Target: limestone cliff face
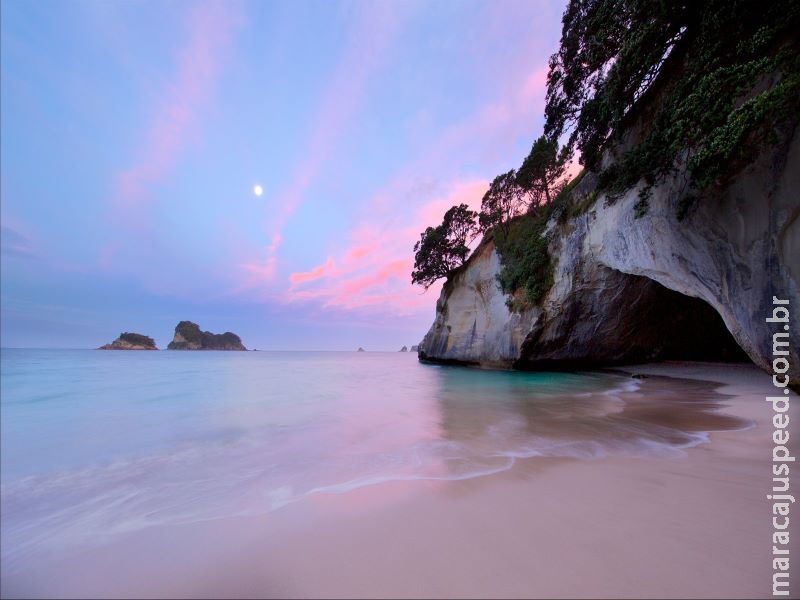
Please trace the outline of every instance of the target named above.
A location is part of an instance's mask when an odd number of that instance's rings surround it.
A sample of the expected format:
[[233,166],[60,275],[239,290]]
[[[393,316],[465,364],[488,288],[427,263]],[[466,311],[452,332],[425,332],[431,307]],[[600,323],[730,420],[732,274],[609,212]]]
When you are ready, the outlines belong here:
[[496,276],[500,269],[500,260],[491,242],[481,246],[464,266],[457,270],[445,284],[437,304],[436,318],[433,325],[419,346],[418,353],[421,358],[449,362],[480,364],[491,366],[510,366],[519,359],[521,347],[533,325],[541,315],[542,311],[537,309],[519,314],[510,312],[506,305],[506,297],[497,281]]
[[[800,139],[795,128],[784,135],[782,143],[759,153],[725,188],[700,195],[682,222],[677,217],[677,204],[685,195],[687,175],[682,171],[653,188],[647,215],[637,219],[634,215],[640,187],[633,188],[614,200],[601,192],[587,212],[560,224],[555,214],[547,227],[550,254],[556,259],[555,282],[539,307],[511,314],[496,278],[502,264],[491,242],[482,245],[462,268],[453,273],[441,292],[434,323],[420,346],[419,357],[426,360],[524,368],[552,368],[607,364],[669,358],[733,360],[745,354],[756,364],[768,370],[773,360],[773,333],[784,332],[784,325],[764,322],[772,314],[773,296],[789,302],[790,375],[795,386],[800,380],[798,353],[800,313],[800,218]],[[589,173],[573,191],[573,197],[585,196],[596,188],[596,178]]]

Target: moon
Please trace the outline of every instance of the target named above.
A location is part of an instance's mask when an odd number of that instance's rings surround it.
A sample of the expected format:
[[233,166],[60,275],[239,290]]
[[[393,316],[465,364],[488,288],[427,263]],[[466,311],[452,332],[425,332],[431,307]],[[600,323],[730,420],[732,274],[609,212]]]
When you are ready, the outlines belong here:
[[253,192],[255,196],[261,196],[263,193],[263,189],[261,185],[256,184],[253,188]]

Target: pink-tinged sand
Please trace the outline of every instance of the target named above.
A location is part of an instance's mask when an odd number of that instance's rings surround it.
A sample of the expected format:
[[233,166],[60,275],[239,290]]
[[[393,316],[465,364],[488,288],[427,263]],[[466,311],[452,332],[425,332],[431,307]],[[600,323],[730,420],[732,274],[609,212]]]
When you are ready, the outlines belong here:
[[[507,473],[465,481],[385,483],[340,494],[320,494],[261,517],[234,518],[184,526],[153,528],[128,535],[121,541],[32,568],[27,592],[44,596],[349,597],[768,597],[772,592],[771,486],[772,406],[763,398],[776,392],[769,377],[752,366],[672,363],[631,368],[635,372],[714,381],[724,384],[717,390],[731,396],[723,402],[723,412],[756,421],[750,430],[712,432],[711,441],[672,458],[536,459],[521,460]],[[791,394],[791,448],[799,455],[796,432],[800,435],[797,395]],[[800,540],[800,506],[791,512],[793,540]],[[796,562],[794,581],[800,581],[800,544],[789,547]],[[792,476],[792,492],[800,492],[800,463]],[[800,592],[800,585],[792,583],[793,598]]]

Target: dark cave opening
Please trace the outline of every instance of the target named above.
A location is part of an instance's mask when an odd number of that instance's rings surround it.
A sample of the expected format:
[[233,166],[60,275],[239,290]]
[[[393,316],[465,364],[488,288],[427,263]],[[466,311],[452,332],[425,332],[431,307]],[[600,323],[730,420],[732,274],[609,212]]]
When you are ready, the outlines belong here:
[[580,285],[579,291],[551,323],[538,324],[523,344],[520,358],[513,367],[523,369],[570,369],[669,360],[751,363],[750,359],[735,340],[717,311],[705,301],[670,289],[647,277],[627,274],[604,267],[588,284]]
[[679,293],[649,279],[627,275],[645,280],[644,286],[646,290],[638,306],[637,318],[631,319],[629,326],[638,326],[652,345],[652,360],[678,360],[751,363],[750,359],[731,334],[719,313],[704,300]]

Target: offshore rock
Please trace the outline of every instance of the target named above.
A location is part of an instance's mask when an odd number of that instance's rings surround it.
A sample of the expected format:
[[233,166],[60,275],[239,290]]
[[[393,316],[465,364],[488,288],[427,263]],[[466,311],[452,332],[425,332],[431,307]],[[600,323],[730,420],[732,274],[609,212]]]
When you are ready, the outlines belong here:
[[150,337],[136,333],[124,332],[115,340],[109,344],[106,344],[98,348],[102,350],[157,350],[154,340]]
[[222,334],[216,334],[206,331],[201,331],[198,325],[189,321],[180,321],[176,327],[173,340],[168,345],[168,350],[210,350],[243,351],[247,350],[238,335],[231,332],[226,332]]

